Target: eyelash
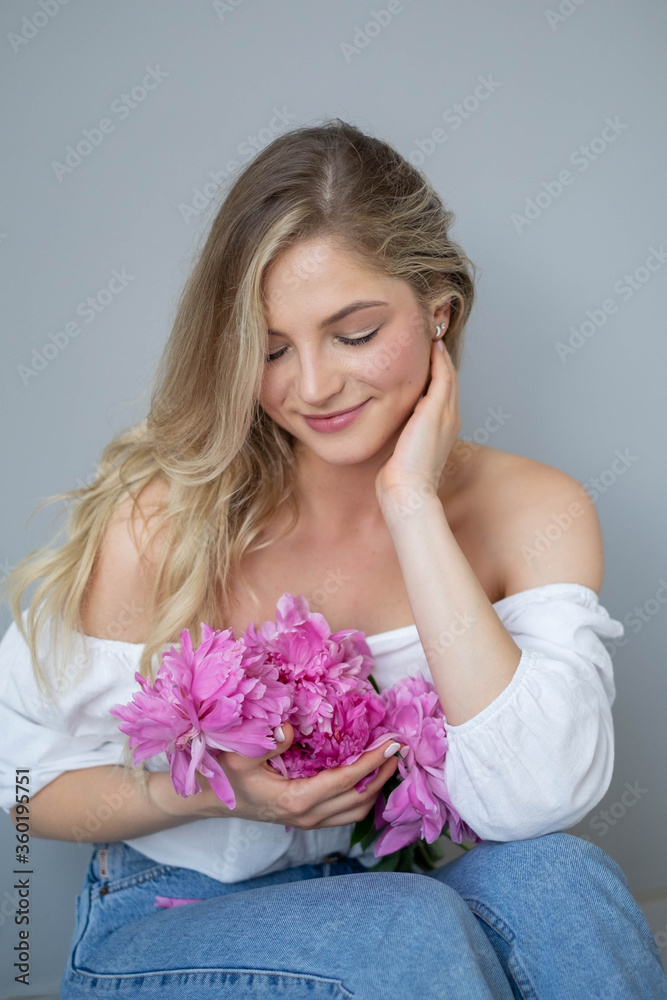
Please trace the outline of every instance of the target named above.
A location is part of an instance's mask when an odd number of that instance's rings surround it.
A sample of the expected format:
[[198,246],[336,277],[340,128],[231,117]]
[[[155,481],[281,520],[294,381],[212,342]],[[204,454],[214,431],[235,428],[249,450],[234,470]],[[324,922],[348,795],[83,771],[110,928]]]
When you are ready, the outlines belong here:
[[[379,331],[380,327],[361,338],[351,339],[341,337],[340,339],[347,344],[356,345],[365,344],[374,338]],[[279,359],[287,348],[283,347],[272,355],[266,355],[266,362],[271,362]]]

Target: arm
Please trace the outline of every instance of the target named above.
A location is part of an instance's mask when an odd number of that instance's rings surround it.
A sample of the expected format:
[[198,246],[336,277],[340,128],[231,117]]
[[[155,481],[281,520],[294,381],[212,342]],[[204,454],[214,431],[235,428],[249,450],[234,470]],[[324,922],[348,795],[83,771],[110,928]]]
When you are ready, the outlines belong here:
[[[148,798],[144,796],[132,775],[124,768],[112,765],[104,765],[65,772],[44,787],[29,801],[30,834],[39,838],[81,842],[112,841],[131,839],[207,817],[206,807],[208,796],[205,791],[185,798],[176,793],[168,771],[146,772]],[[16,805],[10,811],[13,822],[17,822]],[[225,805],[218,803],[218,816]]]
[[[603,545],[597,513],[577,481],[556,469],[519,459],[505,474],[487,484],[494,503],[492,522],[479,526],[492,559],[501,570],[506,601],[493,608],[488,602],[449,529],[443,511],[427,504],[411,513],[393,529],[422,643],[449,627],[449,641],[425,650],[435,685],[447,714],[445,720],[449,743],[444,778],[454,806],[469,825],[485,840],[505,841],[542,835],[577,824],[601,799],[610,785],[614,762],[614,738],[611,706],[614,696],[612,661],[603,641],[623,634],[622,623],[612,620],[596,599],[603,577]],[[522,655],[513,674],[503,687],[503,644],[495,656],[492,638],[499,628],[510,637]],[[466,613],[465,598],[476,600],[496,619],[488,629],[489,615],[481,615],[452,642],[454,615]],[[445,698],[467,698],[468,711],[455,715]]]
[[438,495],[428,494],[414,511],[397,517],[388,503],[382,509],[397,553],[421,643],[447,722],[456,725],[462,724],[486,708],[509,684],[519,664],[521,651],[504,627],[452,533]]
[[[383,512],[398,555],[420,639],[448,724],[459,726],[481,713],[508,687],[521,660],[521,650],[503,624],[454,537],[438,496],[430,491],[413,511],[398,505],[401,493],[395,493],[383,502]],[[487,486],[495,498],[490,525],[481,527],[504,579],[506,595],[553,582],[581,583],[594,589],[601,583],[603,559],[600,530],[595,507],[583,501],[581,485],[561,471],[542,464],[519,460]],[[537,532],[551,525],[552,511],[568,511],[575,502],[579,512],[543,556],[531,560],[527,554]]]
[[[81,727],[86,734],[86,748],[80,747],[65,721],[57,717],[49,706],[44,705],[29,674],[8,699],[5,723],[11,732],[15,724],[14,742],[17,747],[22,740],[33,749],[34,767],[41,754],[38,790],[31,796],[28,815],[32,834],[42,838],[80,841],[117,840],[151,833],[200,818],[203,794],[186,798],[177,795],[171,784],[168,772],[146,772],[147,796],[127,769],[113,762],[114,750],[99,750],[100,762],[96,764],[97,750],[91,748],[91,719]],[[139,508],[131,520],[132,504],[127,498],[114,512],[103,534],[80,610],[84,633],[92,636],[111,637],[129,642],[143,642],[150,626],[143,613],[157,547],[153,538],[148,554],[140,558],[140,550],[148,538],[149,521],[164,497],[164,487],[157,481],[142,491]],[[6,651],[14,676],[20,676],[26,654],[23,642],[13,642]],[[87,677],[74,678],[80,692]],[[64,765],[54,778],[52,773],[60,760]],[[9,811],[13,822],[17,823],[16,806]],[[77,767],[76,754],[86,766]],[[39,743],[45,733],[50,737]]]
[[614,731],[611,707],[616,693],[608,641],[623,634],[622,623],[611,618],[593,590],[583,585],[554,583],[516,593],[499,604],[497,610],[524,654],[512,682],[490,706],[461,726],[447,726],[448,748],[445,763],[445,780],[452,802],[465,821],[485,840],[505,841],[534,837],[571,827],[582,820],[608,791],[614,767]]

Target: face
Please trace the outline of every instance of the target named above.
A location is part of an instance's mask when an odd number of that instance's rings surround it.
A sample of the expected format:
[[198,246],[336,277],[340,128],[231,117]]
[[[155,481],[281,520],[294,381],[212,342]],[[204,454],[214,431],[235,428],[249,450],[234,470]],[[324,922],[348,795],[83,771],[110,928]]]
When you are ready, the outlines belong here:
[[[431,343],[436,323],[448,322],[448,309],[434,313],[434,320],[427,328],[416,298],[408,282],[364,270],[358,260],[326,241],[316,240],[299,244],[285,251],[268,269],[264,279],[268,336],[268,350],[259,402],[268,415],[306,447],[327,461],[347,464],[366,460],[390,445],[390,449],[426,387],[429,376]],[[350,419],[309,423],[308,419],[360,407]]]

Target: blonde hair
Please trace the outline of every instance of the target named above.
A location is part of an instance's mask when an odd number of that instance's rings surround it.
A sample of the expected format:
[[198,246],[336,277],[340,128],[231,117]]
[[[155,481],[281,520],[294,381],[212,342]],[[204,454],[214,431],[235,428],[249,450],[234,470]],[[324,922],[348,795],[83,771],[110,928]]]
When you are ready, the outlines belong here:
[[[38,657],[38,635],[49,621],[54,629],[50,650],[69,649],[75,632],[83,633],[80,608],[107,523],[121,501],[132,496],[134,514],[141,491],[156,479],[170,484],[164,510],[168,532],[157,567],[147,612],[151,625],[137,669],[144,677],[152,676],[153,657],[178,640],[181,630],[189,627],[195,644],[201,642],[201,621],[223,628],[229,596],[228,583],[245,553],[271,544],[262,534],[283,504],[293,514],[288,532],[299,519],[294,486],[294,437],[265,414],[257,401],[268,348],[263,277],[268,266],[287,248],[308,238],[326,238],[355,256],[366,269],[408,281],[424,316],[430,304],[452,302],[445,343],[457,369],[460,364],[464,329],[473,303],[475,267],[449,233],[455,219],[423,174],[388,144],[337,118],[318,125],[298,127],[272,141],[238,174],[217,212],[178,302],[173,328],[155,374],[148,418],[118,435],[103,452],[92,484],[48,497],[38,508],[62,499],[70,508],[63,545],[31,551],[6,577],[1,588],[9,594],[13,618],[28,645],[37,682],[47,692]],[[28,586],[41,579],[31,599],[23,626],[20,600]]]

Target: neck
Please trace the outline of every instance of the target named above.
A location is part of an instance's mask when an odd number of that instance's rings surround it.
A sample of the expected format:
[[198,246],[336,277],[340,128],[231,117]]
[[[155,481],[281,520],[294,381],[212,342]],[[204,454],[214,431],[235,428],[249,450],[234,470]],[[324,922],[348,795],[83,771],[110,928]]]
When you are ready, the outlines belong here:
[[[329,539],[333,542],[375,530],[386,530],[384,518],[375,493],[375,480],[380,469],[393,452],[396,441],[392,440],[380,451],[366,461],[352,465],[337,465],[323,461],[310,450],[296,444],[295,453],[297,461],[296,490],[299,506],[301,525],[310,529],[321,540]],[[443,478],[438,492],[443,503],[453,496],[458,487],[461,471],[455,463],[452,455],[448,461],[448,475]]]

